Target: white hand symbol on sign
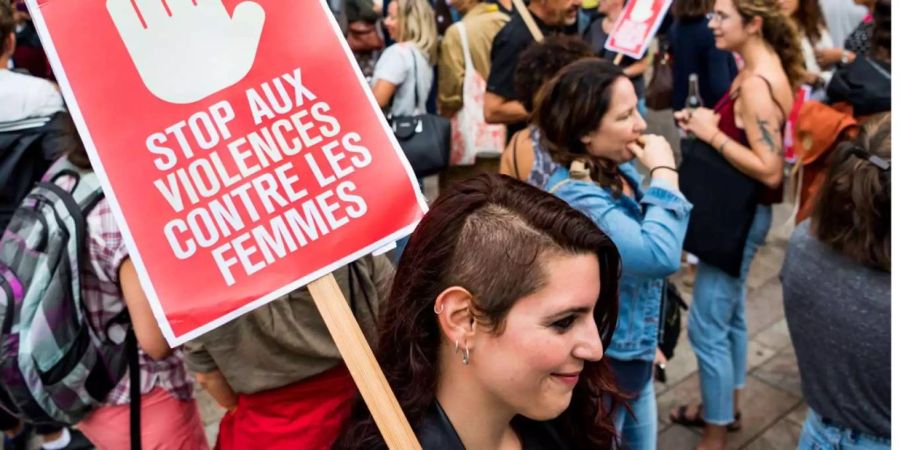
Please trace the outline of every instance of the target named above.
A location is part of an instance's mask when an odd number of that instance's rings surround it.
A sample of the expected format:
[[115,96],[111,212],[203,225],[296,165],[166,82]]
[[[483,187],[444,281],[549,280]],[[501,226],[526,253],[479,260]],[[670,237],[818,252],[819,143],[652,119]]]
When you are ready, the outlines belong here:
[[171,103],[183,104],[195,102],[236,83],[246,76],[254,62],[266,14],[259,4],[249,1],[239,3],[230,17],[222,0],[107,0],[106,7],[146,87],[157,97]]
[[650,18],[653,14],[654,0],[638,0],[631,13],[629,17],[632,21],[637,22],[644,22]]

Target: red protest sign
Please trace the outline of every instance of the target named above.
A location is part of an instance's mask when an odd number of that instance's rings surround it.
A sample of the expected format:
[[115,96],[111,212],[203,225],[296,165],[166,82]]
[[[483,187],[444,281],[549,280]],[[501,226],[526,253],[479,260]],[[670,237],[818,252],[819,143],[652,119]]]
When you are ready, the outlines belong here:
[[605,49],[628,56],[635,59],[641,59],[650,43],[655,35],[673,0],[632,0],[626,4],[624,9],[620,14],[605,45]]
[[161,328],[171,345],[179,344],[328,273],[409,233],[426,209],[411,171],[365,84],[324,2],[265,0],[27,0],[69,106],[117,218]]
[[804,103],[808,101],[812,92],[812,88],[808,85],[802,85],[797,91],[795,95],[794,105],[788,118],[785,124],[784,137],[784,157],[786,162],[795,163],[797,159],[796,150],[796,126],[799,119],[800,113]]

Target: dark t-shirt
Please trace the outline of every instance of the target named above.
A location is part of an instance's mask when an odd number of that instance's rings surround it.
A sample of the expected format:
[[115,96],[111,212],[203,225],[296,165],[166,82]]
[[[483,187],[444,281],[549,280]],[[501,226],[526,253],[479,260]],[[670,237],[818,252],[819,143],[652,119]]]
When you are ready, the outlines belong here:
[[781,274],[785,315],[798,362],[804,397],[810,408],[836,425],[880,437],[891,437],[891,274],[863,266],[828,247],[810,233],[810,220],[799,225],[791,237]]
[[[521,100],[516,94],[514,86],[514,75],[520,54],[530,45],[535,42],[533,37],[520,15],[514,13],[510,20],[500,31],[494,39],[491,50],[491,70],[487,82],[487,91],[505,98],[513,100]],[[543,23],[537,16],[532,16],[545,37],[554,34],[573,34],[578,30],[571,28],[553,27]],[[527,123],[508,124],[508,135],[511,136],[516,132],[524,128]]]
[[[602,58],[613,61],[618,53],[608,51],[605,47],[606,42],[609,37],[608,33],[602,29],[602,23],[605,16],[601,14],[595,18],[585,31],[584,36],[585,40],[589,43],[595,55]],[[630,78],[634,85],[638,99],[644,98],[645,84],[643,73],[634,77]],[[623,68],[625,68],[639,61],[635,59],[624,55],[619,65]]]

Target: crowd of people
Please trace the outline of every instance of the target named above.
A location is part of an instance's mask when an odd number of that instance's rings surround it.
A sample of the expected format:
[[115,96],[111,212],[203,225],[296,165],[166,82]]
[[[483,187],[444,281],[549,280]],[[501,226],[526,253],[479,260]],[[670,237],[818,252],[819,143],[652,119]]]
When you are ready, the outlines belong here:
[[[651,57],[619,58],[605,46],[628,2],[624,0],[327,0],[386,118],[432,113],[452,119],[472,101],[485,127],[502,130],[506,141],[440,173],[439,194],[413,233],[391,255],[365,256],[333,273],[423,449],[656,449],[658,442],[654,369],[659,363],[667,278],[679,271],[705,197],[687,197],[688,184],[725,196],[723,185],[681,176],[679,148],[701,148],[754,189],[744,231],[737,233],[705,221],[703,232],[738,249],[737,271],[699,255],[686,327],[697,361],[702,402],[662,412],[674,423],[703,430],[698,450],[724,450],[730,432],[741,429],[741,394],[747,375],[746,277],[773,224],[773,204],[794,203],[797,221],[781,270],[785,312],[809,409],[798,449],[890,449],[890,0],[676,0],[654,39],[672,66],[666,113],[682,132],[679,140],[648,132]],[[138,373],[121,374],[92,411],[73,424],[33,417],[0,389],[0,425],[6,449],[25,449],[36,432],[44,449],[125,449],[139,439],[143,447],[157,449],[374,449],[387,447],[306,288],[300,288],[176,348],[168,347],[153,314],[108,201],[100,197],[87,214],[80,297],[91,328],[108,331],[125,315],[136,343]],[[0,228],[21,226],[14,215],[36,180],[74,191],[78,181],[65,174],[93,172],[22,0],[0,0]],[[195,396],[197,383],[226,411],[214,443],[207,443]]]

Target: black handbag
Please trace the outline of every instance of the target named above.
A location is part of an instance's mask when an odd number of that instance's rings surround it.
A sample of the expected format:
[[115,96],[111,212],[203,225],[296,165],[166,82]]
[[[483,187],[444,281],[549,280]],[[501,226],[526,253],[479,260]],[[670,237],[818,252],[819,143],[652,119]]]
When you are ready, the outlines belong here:
[[698,139],[681,139],[682,161],[679,172],[681,192],[693,205],[683,249],[695,255],[702,261],[718,268],[735,277],[739,276],[746,242],[757,208],[760,184],[737,170],[720,154],[708,144]]
[[675,284],[667,279],[663,288],[661,297],[661,308],[658,347],[667,360],[671,360],[681,332],[681,315],[683,310],[687,310],[688,306],[682,297]]
[[[417,177],[423,177],[436,174],[444,170],[449,166],[451,143],[451,125],[449,119],[434,114],[417,114],[412,116],[396,116],[389,119],[394,134]],[[415,50],[413,51],[414,78],[414,94],[416,109],[419,104],[418,75]]]

